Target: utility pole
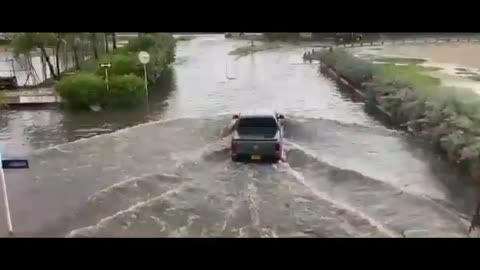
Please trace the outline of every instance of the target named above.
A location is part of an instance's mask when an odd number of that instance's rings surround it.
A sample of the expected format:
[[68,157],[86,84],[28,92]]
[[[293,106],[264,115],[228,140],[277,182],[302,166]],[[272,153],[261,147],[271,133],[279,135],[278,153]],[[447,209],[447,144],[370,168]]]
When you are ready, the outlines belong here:
[[108,73],[108,69],[112,67],[111,63],[103,63],[105,64],[100,64],[100,67],[103,68],[104,68],[105,74],[105,78],[106,88],[108,92],[109,90],[109,84]]

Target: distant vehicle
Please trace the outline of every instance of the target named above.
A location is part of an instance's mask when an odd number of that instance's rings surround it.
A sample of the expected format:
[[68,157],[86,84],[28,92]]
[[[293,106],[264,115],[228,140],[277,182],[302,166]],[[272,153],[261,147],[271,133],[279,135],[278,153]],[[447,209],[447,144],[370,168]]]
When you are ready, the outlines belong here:
[[266,161],[277,162],[283,158],[283,127],[280,121],[284,119],[284,115],[271,111],[261,111],[257,110],[232,116],[235,121],[233,128],[230,153],[232,161]]

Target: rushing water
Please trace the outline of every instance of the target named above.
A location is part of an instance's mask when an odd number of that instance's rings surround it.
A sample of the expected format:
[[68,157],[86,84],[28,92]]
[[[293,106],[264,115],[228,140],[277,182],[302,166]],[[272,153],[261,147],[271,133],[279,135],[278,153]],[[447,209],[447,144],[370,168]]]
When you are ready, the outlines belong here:
[[[0,132],[7,156],[27,156],[31,161],[31,170],[7,171],[11,208],[17,235],[92,236],[148,236],[226,236],[253,237],[326,236],[368,237],[409,235],[414,232],[423,236],[465,236],[467,224],[463,218],[472,205],[472,188],[431,151],[400,133],[383,127],[364,112],[362,104],[353,102],[338,91],[336,83],[320,74],[317,64],[302,63],[303,48],[286,48],[262,52],[239,58],[227,55],[229,51],[248,42],[225,40],[222,36],[210,35],[179,43],[176,63],[171,74],[152,92],[149,106],[132,112],[69,113],[57,110],[13,111],[1,112]],[[272,165],[238,164],[230,161],[228,155],[228,138],[222,137],[222,131],[229,123],[231,114],[240,110],[268,107],[286,114],[287,162]]]

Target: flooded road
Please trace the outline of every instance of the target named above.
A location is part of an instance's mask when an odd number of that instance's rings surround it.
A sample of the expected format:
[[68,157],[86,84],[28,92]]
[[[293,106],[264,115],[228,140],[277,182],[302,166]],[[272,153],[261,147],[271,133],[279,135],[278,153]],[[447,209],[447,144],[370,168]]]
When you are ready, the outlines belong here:
[[[177,61],[169,78],[156,87],[149,108],[129,113],[90,113],[74,114],[55,110],[15,111],[2,112],[0,123],[0,139],[5,143],[5,156],[25,156],[31,159],[31,170],[6,171],[14,225],[18,236],[119,237],[340,237],[465,236],[468,224],[463,218],[473,205],[473,189],[430,150],[399,132],[387,129],[365,114],[362,104],[353,102],[338,91],[336,83],[320,74],[316,64],[304,64],[301,59],[304,49],[292,47],[258,53],[237,59],[227,54],[236,47],[245,46],[248,42],[226,40],[221,36],[201,36],[178,44]],[[277,164],[243,164],[231,162],[228,155],[228,139],[221,136],[222,131],[229,122],[232,114],[242,110],[267,107],[286,114],[287,162]]]

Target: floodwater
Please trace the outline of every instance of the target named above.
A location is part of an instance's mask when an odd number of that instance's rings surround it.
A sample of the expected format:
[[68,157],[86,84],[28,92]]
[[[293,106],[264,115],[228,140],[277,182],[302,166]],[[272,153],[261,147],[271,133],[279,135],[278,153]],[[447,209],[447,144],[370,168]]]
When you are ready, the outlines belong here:
[[[0,122],[0,138],[5,144],[5,155],[28,157],[31,162],[31,170],[6,171],[13,221],[17,236],[118,237],[396,237],[408,236],[465,237],[468,225],[466,217],[473,206],[473,188],[433,152],[421,143],[413,141],[400,132],[387,129],[366,114],[361,103],[356,103],[339,91],[337,84],[320,73],[317,64],[302,63],[303,48],[287,48],[260,52],[237,59],[227,53],[237,47],[247,45],[246,41],[229,41],[218,35],[204,35],[178,45],[176,63],[171,74],[152,91],[149,106],[132,112],[69,113],[58,110],[3,111]],[[231,114],[243,110],[266,107],[284,113],[287,117],[285,126],[287,161],[279,164],[244,164],[231,162],[228,153],[228,138],[221,133],[231,120]]]

